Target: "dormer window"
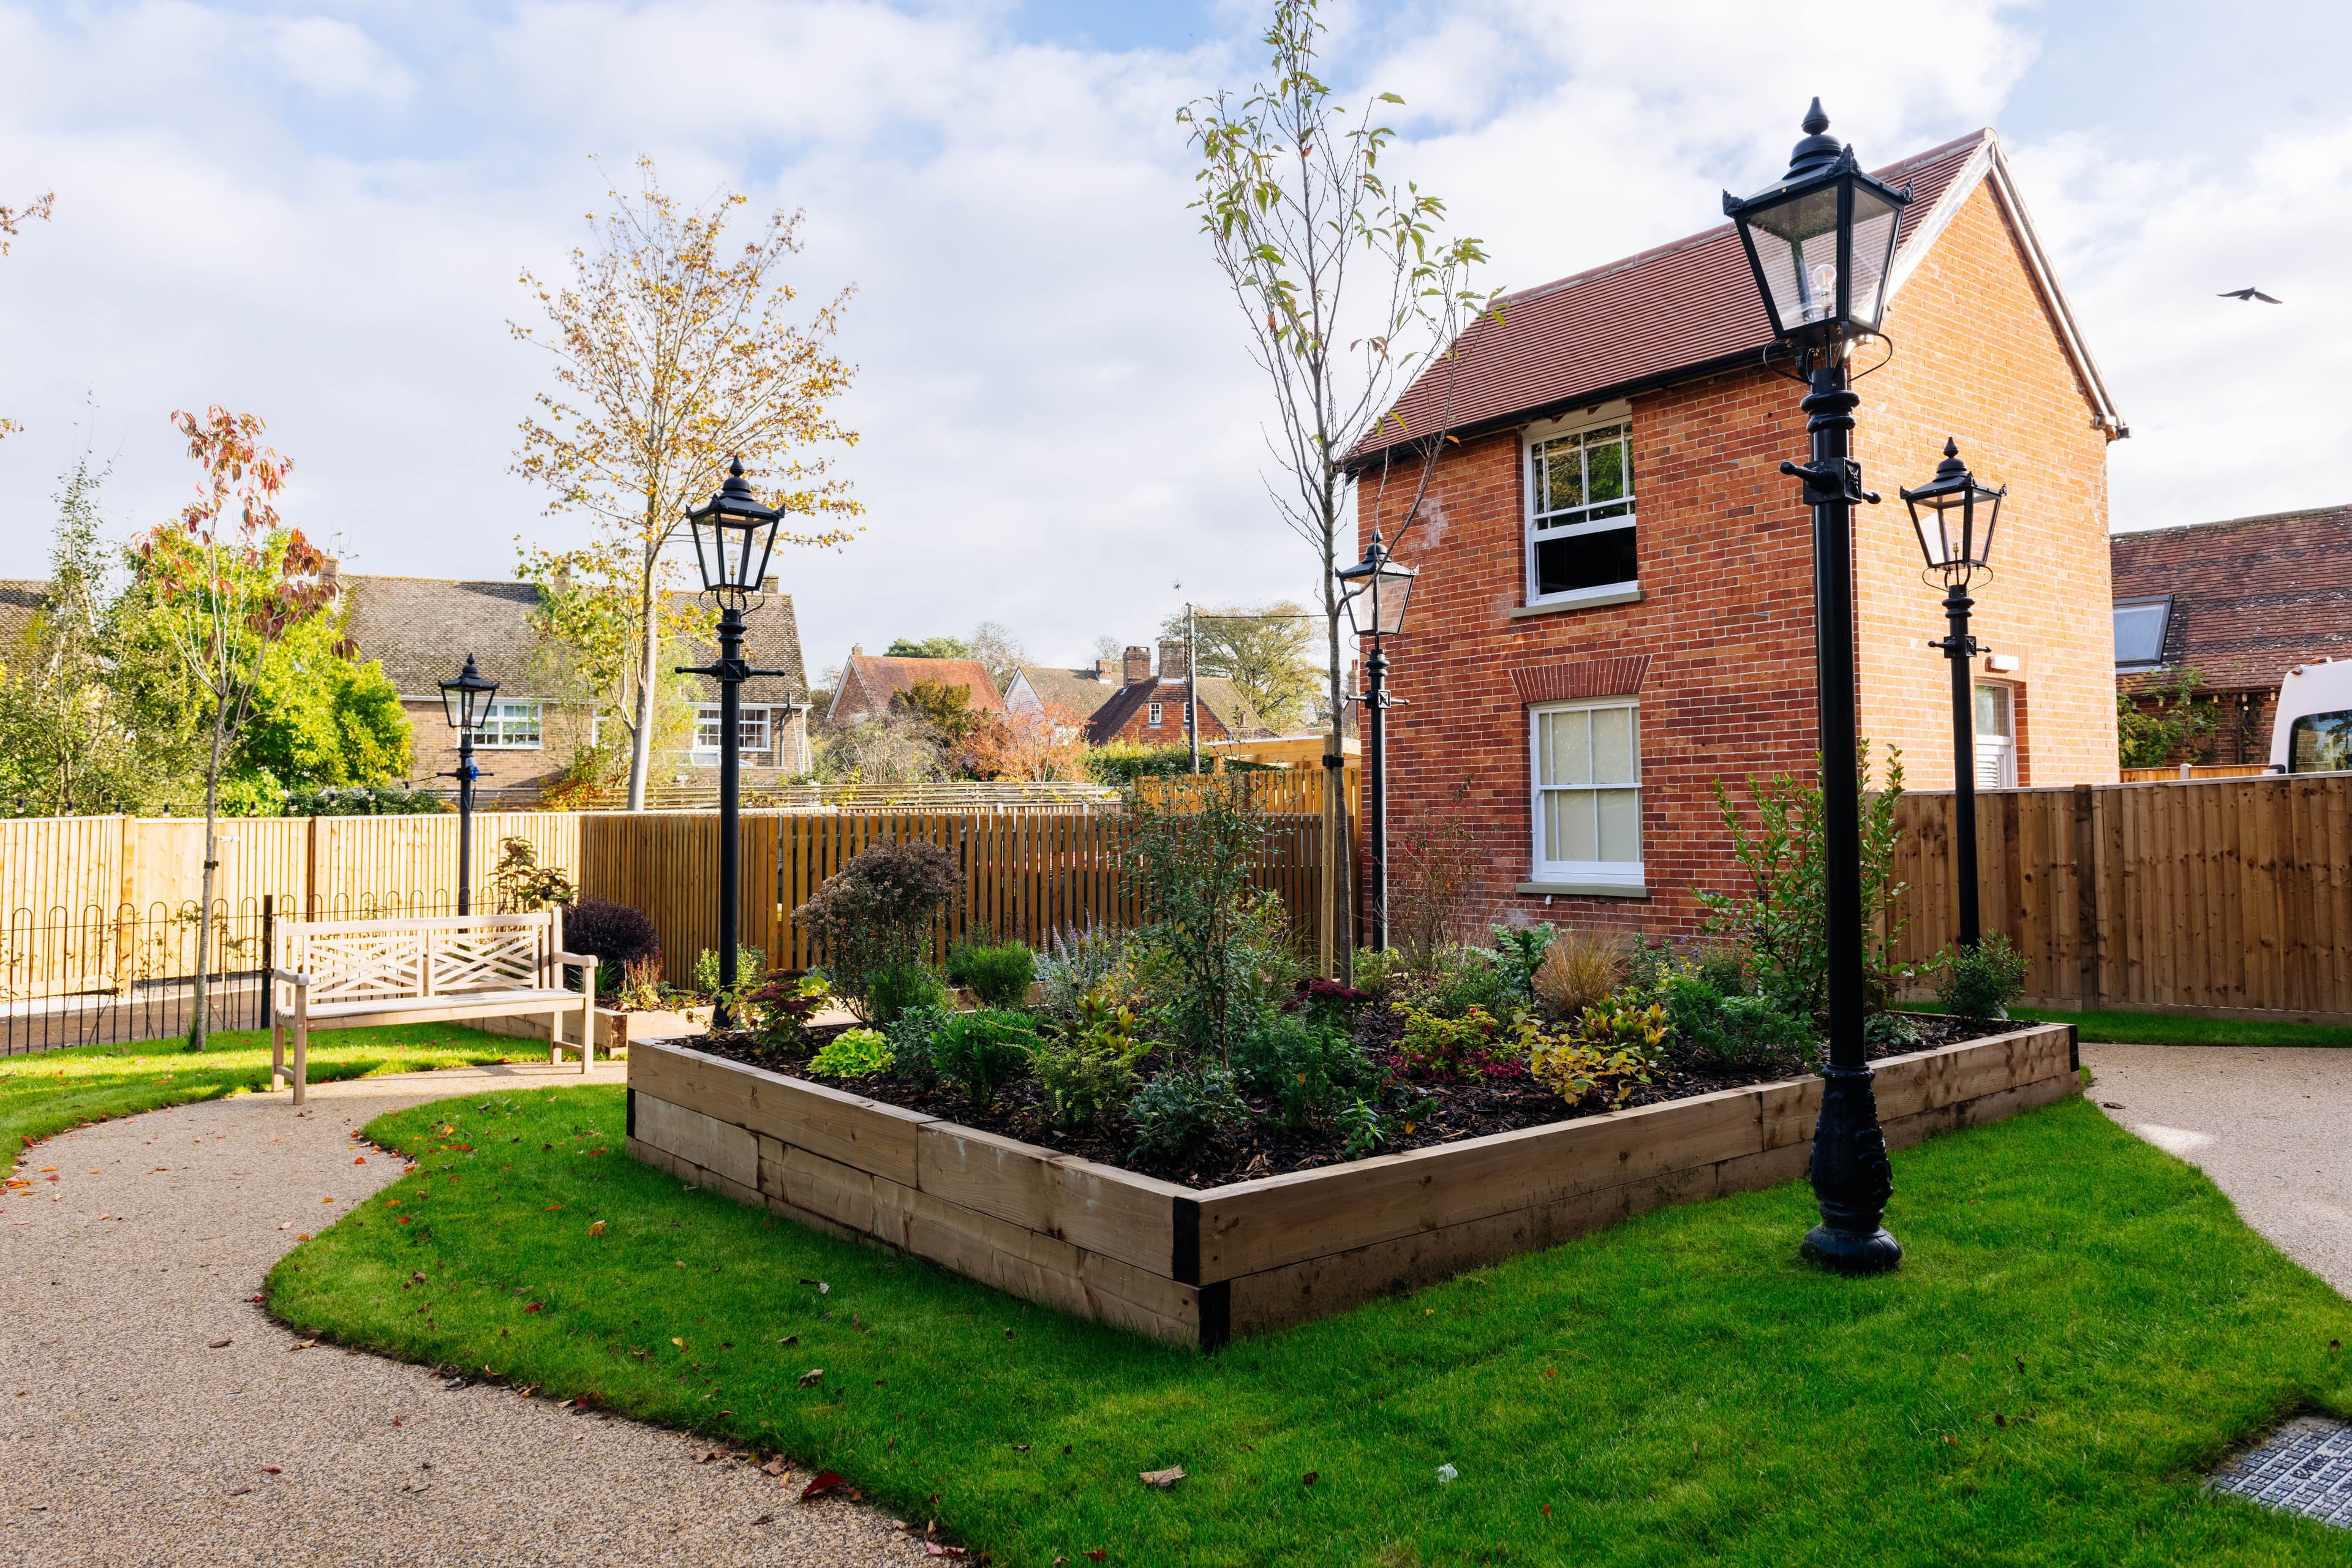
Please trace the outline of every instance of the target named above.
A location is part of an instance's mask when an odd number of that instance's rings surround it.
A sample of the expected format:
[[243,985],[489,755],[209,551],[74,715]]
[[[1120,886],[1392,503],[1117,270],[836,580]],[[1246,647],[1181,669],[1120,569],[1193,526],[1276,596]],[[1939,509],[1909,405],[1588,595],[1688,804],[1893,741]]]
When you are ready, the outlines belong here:
[[2170,595],[2117,601],[2114,606],[2115,660],[2117,670],[2148,669],[2162,663],[2171,606]]
[[1551,426],[1530,430],[1527,437],[1527,604],[1566,604],[1587,600],[1622,601],[1638,591],[1631,420],[1621,414],[1614,418],[1571,426]]

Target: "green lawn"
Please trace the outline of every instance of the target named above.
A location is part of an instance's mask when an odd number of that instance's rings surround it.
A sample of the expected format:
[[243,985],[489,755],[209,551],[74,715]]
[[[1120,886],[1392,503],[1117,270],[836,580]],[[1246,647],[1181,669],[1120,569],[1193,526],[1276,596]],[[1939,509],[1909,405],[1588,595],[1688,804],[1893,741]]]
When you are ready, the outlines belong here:
[[[0,1058],[0,1173],[9,1173],[26,1143],[85,1123],[268,1088],[270,1050],[268,1030],[217,1032],[204,1053],[189,1053],[179,1039],[74,1048]],[[533,1058],[530,1041],[449,1025],[413,1025],[313,1033],[308,1055],[308,1079],[315,1083],[374,1075]]]
[[[2352,1414],[2352,1375],[2329,1342],[2352,1339],[2352,1307],[2247,1230],[2205,1177],[2073,1101],[1897,1154],[1895,1226],[1910,1252],[1897,1275],[1857,1283],[1813,1273],[1794,1258],[1812,1209],[1803,1184],[1653,1214],[1556,1250],[1203,1358],[1062,1318],[876,1249],[826,1238],[682,1184],[625,1156],[619,1089],[584,1087],[473,1096],[380,1119],[370,1135],[420,1160],[418,1171],[284,1259],[269,1279],[270,1309],[289,1324],[416,1362],[475,1367],[636,1415],[837,1468],[882,1505],[1023,1568],[1100,1550],[1109,1564],[2352,1564],[2352,1534],[2200,1494],[2204,1468],[2266,1422],[2308,1405]],[[1167,1494],[1142,1489],[1137,1472],[1181,1463],[1191,1477]]]
[[[2320,1026],[2255,1019],[2214,1019],[2112,1010],[2071,1011],[2021,1007],[2012,1010],[2015,1017],[2034,1021],[2076,1025],[2081,1041],[2188,1046],[2252,1046],[2352,1047],[2352,1027]],[[1906,1010],[1931,1013],[1943,1011],[1935,1003],[1901,1003]]]

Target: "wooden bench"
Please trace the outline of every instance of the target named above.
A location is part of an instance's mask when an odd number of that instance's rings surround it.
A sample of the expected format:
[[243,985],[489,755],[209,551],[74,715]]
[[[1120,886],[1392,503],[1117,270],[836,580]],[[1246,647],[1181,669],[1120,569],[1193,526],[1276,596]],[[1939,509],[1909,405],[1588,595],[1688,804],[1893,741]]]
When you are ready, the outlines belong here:
[[[566,1050],[578,1050],[583,1075],[593,1064],[597,959],[562,951],[561,910],[540,913],[343,921],[288,922],[278,925],[271,956],[273,1088],[287,1075],[285,1035],[291,1030],[293,1048],[290,1079],[295,1105],[307,1099],[307,1043],[309,1031],[544,1013],[549,1020],[551,1064]],[[563,1015],[575,1010],[582,1021],[578,1044],[563,1039]],[[566,990],[562,983],[567,967],[583,971],[582,991]]]

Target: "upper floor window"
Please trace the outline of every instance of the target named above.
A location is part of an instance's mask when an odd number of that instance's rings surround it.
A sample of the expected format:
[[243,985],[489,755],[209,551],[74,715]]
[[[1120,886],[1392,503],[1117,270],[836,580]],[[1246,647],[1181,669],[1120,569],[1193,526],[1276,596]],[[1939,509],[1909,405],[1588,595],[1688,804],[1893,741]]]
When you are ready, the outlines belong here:
[[2171,606],[2169,595],[2157,598],[2120,601],[2114,605],[2115,661],[2118,668],[2149,668],[2161,663]]
[[536,749],[541,746],[541,705],[535,702],[493,700],[475,731],[475,744],[481,749]]
[[1624,592],[1636,585],[1635,508],[1630,420],[1621,418],[1591,427],[1528,438],[1528,593],[1529,604]]
[[1161,726],[1163,719],[1163,705],[1157,701],[1149,703],[1148,725],[1155,729]]

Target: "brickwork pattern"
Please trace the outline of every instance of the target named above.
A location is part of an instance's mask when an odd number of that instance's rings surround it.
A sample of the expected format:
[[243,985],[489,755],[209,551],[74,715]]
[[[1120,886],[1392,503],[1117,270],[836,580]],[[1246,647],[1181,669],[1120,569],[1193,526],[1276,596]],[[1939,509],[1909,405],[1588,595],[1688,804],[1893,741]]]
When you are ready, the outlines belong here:
[[[1759,365],[1635,396],[1632,402],[1641,601],[1513,617],[1525,602],[1524,480],[1517,432],[1467,437],[1448,451],[1399,557],[1422,568],[1407,634],[1393,642],[1391,688],[1410,704],[1392,714],[1389,788],[1392,843],[1444,813],[1475,827],[1479,872],[1465,923],[1532,920],[1688,935],[1700,928],[1700,889],[1733,890],[1740,879],[1713,792],[1717,780],[1816,771],[1810,513],[1777,465],[1807,451],[1800,388]],[[1942,633],[1938,592],[1922,585],[1917,542],[1893,493],[1899,482],[1925,482],[1948,432],[1989,479],[2012,484],[1996,559],[2003,576],[1985,595],[1979,634],[2023,662],[2015,675],[2021,783],[2105,783],[2116,779],[2103,434],[2055,336],[1992,195],[1980,188],[1905,288],[1888,328],[1902,347],[1895,362],[1863,382],[1857,450],[1887,505],[1857,509],[1857,591],[1864,733],[1901,746],[1915,787],[1950,784],[1949,672],[1924,639]],[[1520,895],[1532,866],[1528,694],[1572,679],[1526,672],[1638,661],[1644,897]],[[1412,487],[1368,475],[1358,489],[1360,549],[1375,525],[1394,541]]]

